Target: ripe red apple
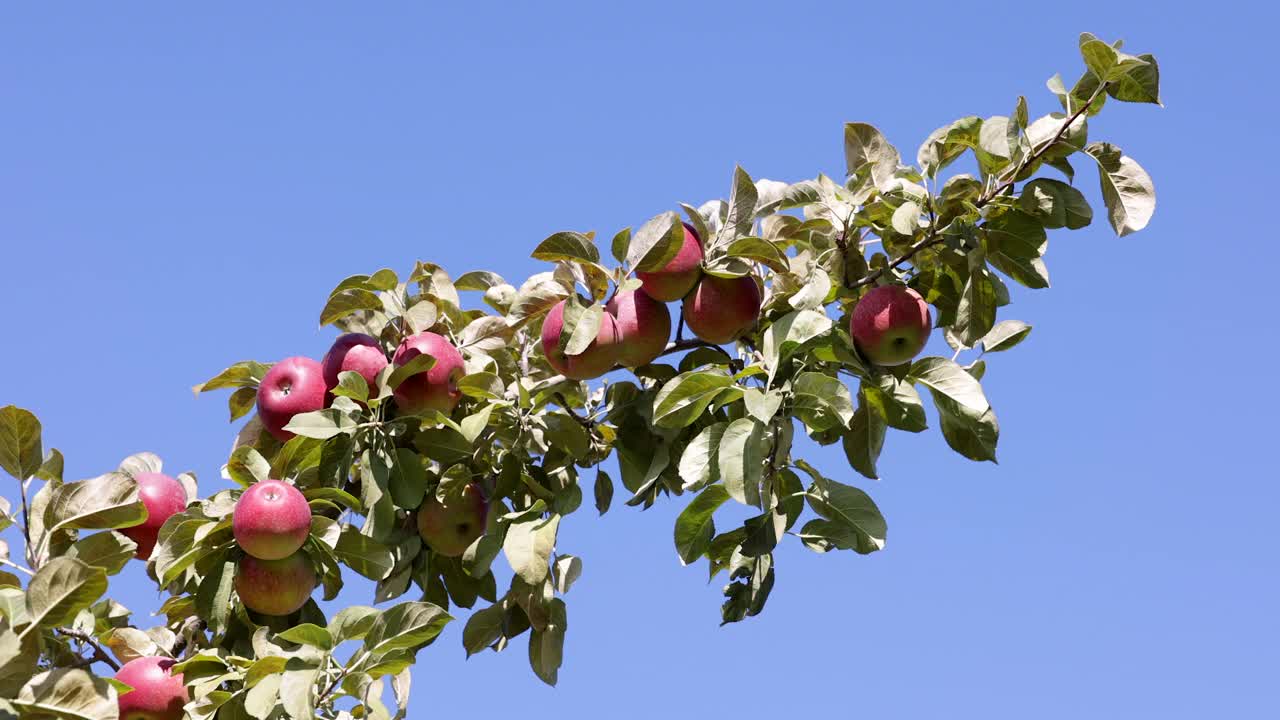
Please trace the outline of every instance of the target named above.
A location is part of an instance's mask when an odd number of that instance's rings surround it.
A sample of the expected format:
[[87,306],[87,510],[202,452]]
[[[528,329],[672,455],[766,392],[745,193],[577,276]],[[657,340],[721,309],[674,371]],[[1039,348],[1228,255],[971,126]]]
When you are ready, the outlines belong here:
[[541,333],[542,349],[550,365],[558,372],[568,378],[576,380],[586,380],[598,377],[612,369],[618,362],[621,350],[619,333],[613,316],[607,312],[603,313],[596,339],[579,355],[565,355],[559,344],[564,325],[563,313],[567,301],[562,300],[550,310],[544,320]]
[[434,409],[446,414],[450,413],[462,398],[456,382],[465,374],[463,357],[450,341],[441,335],[430,332],[422,332],[405,339],[394,352],[392,363],[400,367],[419,355],[429,355],[437,361],[428,371],[417,374],[403,381],[393,392],[398,409],[410,413],[430,409]]
[[451,557],[458,557],[485,532],[489,505],[479,485],[471,482],[464,488],[460,497],[451,498],[445,503],[438,502],[434,493],[429,494],[417,513],[417,523],[420,536],[438,554]]
[[285,442],[295,435],[283,429],[295,415],[322,409],[326,403],[326,390],[321,364],[308,357],[291,357],[278,362],[266,373],[258,389],[257,398],[258,415],[263,425],[278,441]]
[[233,532],[239,546],[250,555],[262,560],[276,560],[286,558],[301,548],[309,535],[312,515],[307,500],[297,488],[281,481],[268,479],[254,484],[241,495],[233,510]]
[[885,285],[873,288],[858,300],[850,319],[850,334],[857,347],[872,363],[882,366],[895,366],[909,361],[921,352],[927,341],[932,325],[929,305],[918,292],[905,286]]
[[684,241],[676,256],[659,270],[647,272],[637,272],[636,277],[642,281],[642,288],[651,298],[664,302],[676,301],[686,296],[693,288],[701,274],[700,266],[703,259],[703,249],[699,238],[691,226],[684,224]]
[[234,586],[244,605],[251,610],[266,615],[279,616],[291,614],[305,605],[318,581],[316,573],[305,552],[299,551],[286,558],[277,560],[262,560],[249,555],[241,557],[237,569]]
[[156,544],[159,532],[164,523],[173,515],[185,510],[187,503],[186,491],[180,483],[172,477],[159,473],[144,472],[135,475],[134,479],[138,486],[139,497],[147,511],[147,518],[140,524],[118,530],[137,544],[136,558],[144,561],[148,560]]
[[182,673],[174,673],[170,670],[176,661],[165,657],[149,656],[134,658],[123,665],[115,674],[115,678],[133,688],[118,695],[118,711],[121,720],[181,720],[183,716],[183,707],[188,700],[188,694]]
[[322,373],[327,390],[331,390],[338,385],[340,372],[352,371],[361,375],[371,389],[375,387],[378,374],[389,362],[378,340],[369,335],[360,333],[349,333],[339,336],[321,361]]
[[685,298],[683,305],[685,322],[697,337],[707,342],[721,344],[735,340],[750,330],[757,323],[762,301],[760,289],[754,276],[749,275],[731,278],[723,278],[705,274],[691,294]]
[[671,331],[671,319],[669,311],[665,304],[651,298],[644,289],[618,292],[606,305],[607,312],[614,317],[621,343],[618,362],[627,368],[636,368],[650,363],[659,356],[666,347]]

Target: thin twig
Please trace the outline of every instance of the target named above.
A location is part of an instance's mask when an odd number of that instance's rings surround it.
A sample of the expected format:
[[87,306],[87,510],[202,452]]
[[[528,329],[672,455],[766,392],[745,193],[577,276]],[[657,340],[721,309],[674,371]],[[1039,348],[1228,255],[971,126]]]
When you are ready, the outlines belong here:
[[589,429],[593,428],[596,423],[590,419],[578,414],[576,410],[571,405],[565,396],[561,392],[556,392],[554,396],[563,409],[581,425]]
[[20,571],[30,576],[34,576],[34,572],[26,567],[8,560],[6,559],[0,559],[0,565],[7,566]]
[[[1019,163],[1009,174],[1009,178],[982,196],[975,202],[975,206],[980,209],[1012,187],[1016,183],[1018,175],[1037,161],[1053,146],[1060,140],[1079,117],[1084,114],[1097,98],[1106,90],[1108,83],[1102,83],[1082,106],[1078,108],[1069,116],[1051,139]],[[937,234],[936,229],[932,224],[926,236],[909,247],[904,254],[887,265],[869,273],[850,287],[855,288],[871,284],[883,276],[885,272],[896,269],[911,259],[919,252],[944,241],[945,237]]]
[[91,661],[100,661],[105,663],[117,671],[120,670],[120,666],[93,637],[78,630],[67,628],[56,628],[56,632],[79,641],[92,647],[95,654]]

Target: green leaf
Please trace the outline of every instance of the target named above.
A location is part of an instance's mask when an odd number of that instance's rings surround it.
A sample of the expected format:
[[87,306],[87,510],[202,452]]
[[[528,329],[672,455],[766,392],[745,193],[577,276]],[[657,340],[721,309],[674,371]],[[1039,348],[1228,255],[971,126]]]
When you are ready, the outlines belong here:
[[418,648],[434,639],[453,618],[440,607],[427,602],[406,602],[394,606],[385,611],[374,620],[364,639],[364,646],[371,660],[376,660],[394,651]]
[[107,574],[102,568],[89,565],[79,560],[63,557],[51,560],[39,569],[29,582],[26,595],[26,604],[31,623],[23,632],[24,636],[34,628],[54,627],[68,624],[79,611],[89,607],[100,598],[107,588]]
[[58,668],[35,675],[25,684],[12,704],[21,711],[24,718],[58,718],[64,720],[116,720],[119,716],[117,691],[108,680],[92,675],[86,670],[75,668]]
[[604,314],[604,308],[600,304],[587,303],[577,296],[577,301],[572,300],[565,305],[563,330],[560,335],[561,348],[566,355],[576,356],[582,354],[597,339]]
[[568,261],[598,263],[600,259],[599,252],[593,242],[584,235],[576,232],[557,232],[544,240],[536,247],[531,256],[535,259],[552,262],[559,261]]
[[612,480],[606,472],[598,469],[594,486],[594,492],[595,504],[600,515],[605,514],[609,509],[613,495],[614,489]]
[[674,259],[683,245],[684,239],[684,231],[678,215],[671,210],[651,218],[639,228],[631,238],[627,250],[627,264],[634,270],[644,272],[658,270]]
[[0,465],[9,475],[22,482],[33,476],[39,471],[43,461],[43,454],[41,436],[41,424],[34,414],[24,409],[11,405],[0,409]]
[[1106,92],[1112,97],[1120,101],[1146,103],[1161,105],[1159,86],[1159,68],[1155,57],[1149,53],[1135,57],[1140,62],[1128,64],[1112,72]]
[[455,288],[460,291],[485,291],[489,289],[506,283],[502,276],[490,271],[479,270],[481,271],[471,271],[463,274],[454,281]]
[[1005,320],[996,325],[988,334],[981,339],[984,352],[997,352],[1010,349],[1023,341],[1030,333],[1033,327],[1028,324],[1017,320]]
[[966,346],[972,346],[994,326],[996,312],[996,290],[988,273],[983,266],[970,274],[960,298],[955,320],[951,328]]
[[736,166],[728,206],[728,213],[713,242],[708,244],[707,249],[709,253],[719,248],[724,248],[739,238],[750,235],[758,199],[758,192],[755,184],[749,174],[739,166]]
[[464,627],[462,641],[468,657],[482,651],[502,637],[505,612],[504,607],[500,604],[495,604],[472,613]]
[[242,387],[235,390],[228,398],[229,422],[234,422],[238,419],[248,414],[255,406],[257,394],[256,388]]
[[458,382],[458,388],[465,396],[483,400],[503,399],[505,387],[500,376],[489,372],[478,372],[463,376]]
[[777,413],[783,399],[782,394],[777,390],[763,391],[758,388],[750,387],[743,390],[743,402],[748,415],[763,423],[769,423]]
[[771,324],[763,339],[763,353],[766,365],[774,369],[799,346],[828,332],[833,327],[833,322],[826,314],[812,310],[800,310],[785,315]]
[[741,418],[732,422],[725,428],[718,451],[718,464],[725,488],[734,500],[758,508],[760,503],[759,487],[763,472],[762,467],[766,451],[763,440],[764,426],[753,419]]
[[958,405],[978,414],[985,412],[990,407],[980,384],[953,361],[940,357],[926,357],[915,362],[910,368],[910,376],[926,386],[932,391],[948,398]]
[[143,523],[147,518],[147,510],[139,498],[137,484],[123,473],[113,472],[88,480],[63,484],[54,491],[45,510],[44,518],[49,534],[65,529],[109,529],[127,527]]
[[913,201],[908,201],[896,208],[891,217],[891,226],[897,232],[903,235],[912,236],[920,227],[919,220],[922,210],[920,205]]
[[851,394],[843,382],[826,374],[815,372],[804,372],[793,382],[793,412],[805,425],[815,432],[821,432],[837,426],[846,427],[854,417],[854,411]]
[[520,288],[508,311],[508,322],[514,326],[544,313],[569,294],[569,290],[562,284],[556,280],[553,273],[548,272],[536,274],[529,278]]
[[726,254],[730,257],[738,257],[761,263],[778,272],[786,272],[790,269],[787,257],[773,242],[757,237],[749,236],[740,238],[731,242],[726,249]]
[[719,479],[718,457],[719,447],[728,424],[721,421],[702,429],[685,448],[681,456],[678,467],[678,474],[684,482],[683,490],[697,490]]
[[510,525],[503,546],[503,550],[512,568],[521,579],[531,586],[537,586],[545,580],[549,571],[549,559],[555,545],[560,516],[554,515],[546,519],[538,518]]
[[338,559],[361,575],[371,580],[381,580],[389,576],[395,568],[395,561],[392,551],[386,546],[370,537],[363,535],[353,526],[344,527],[333,553]]
[[887,526],[883,516],[868,494],[860,489],[823,478],[815,482],[806,495],[810,507],[829,523],[823,528],[832,534],[826,536],[840,549],[851,549],[861,554],[867,554],[884,548]]
[[221,635],[226,629],[231,610],[231,596],[236,570],[236,563],[230,559],[215,565],[209,573],[201,580],[195,599],[195,607],[200,617],[206,621],[211,632],[215,635]]
[[339,410],[332,408],[295,414],[286,425],[284,430],[300,436],[322,440],[326,440],[336,435],[345,433],[350,434],[355,431],[356,424],[354,420]]
[[[40,656],[40,634],[34,633],[21,637],[6,626],[0,630],[0,698],[10,698],[15,696],[23,685],[35,672]],[[22,591],[12,590],[20,597]],[[10,720],[1,713],[0,718]],[[11,626],[14,618],[9,618]]]
[[327,651],[332,650],[335,645],[334,639],[328,629],[309,623],[302,623],[277,634],[275,638],[297,644],[311,646]]
[[978,147],[979,134],[982,124],[982,119],[976,116],[968,116],[955,121],[934,131],[919,148],[917,155],[917,161],[921,168],[931,177],[961,156],[966,149]]
[[1156,199],[1154,185],[1149,175],[1135,160],[1124,155],[1119,148],[1108,143],[1092,143],[1085,148],[1085,152],[1097,162],[1103,198],[1108,210],[1109,220],[1117,235],[1122,237],[1145,228],[1154,212]]
[[329,622],[327,629],[332,638],[335,646],[345,641],[363,638],[367,633],[381,612],[374,607],[357,605],[344,608],[337,613]]
[[976,461],[996,461],[996,449],[999,432],[998,422],[993,410],[989,407],[982,412],[978,412],[931,388],[935,406],[939,412],[941,430],[949,446],[958,453],[967,458]]
[[369,390],[368,383],[361,374],[353,371],[341,371],[338,376],[338,385],[331,389],[333,395],[348,397],[361,403],[367,402],[369,398]]
[[227,475],[234,481],[246,487],[254,483],[270,479],[270,465],[266,460],[253,446],[243,445],[236,448],[232,453],[225,468]]
[[882,185],[892,177],[900,162],[900,156],[898,152],[875,127],[864,123],[845,123],[844,140],[847,174],[852,177],[867,172],[876,186]]
[[1060,228],[1079,229],[1088,226],[1092,219],[1092,210],[1082,193],[1073,187],[1060,181],[1044,178],[1038,178],[1026,183],[1019,199],[1021,209],[1039,220],[1045,228]]
[[1118,64],[1118,51],[1110,45],[1102,41],[1092,34],[1085,32],[1079,36],[1079,48],[1086,65],[1093,74],[1100,78],[1106,78],[1110,72]]
[[436,360],[433,356],[426,354],[418,354],[402,365],[396,367],[387,377],[387,385],[393,390],[410,377],[426,372],[436,365]]
[[409,448],[395,448],[395,462],[390,463],[389,490],[396,505],[402,508],[416,508],[422,504],[427,484],[426,472],[420,456]]
[[567,629],[566,610],[564,602],[558,598],[553,598],[548,605],[548,620],[544,627],[540,629],[535,627],[531,633],[529,645],[529,656],[530,664],[536,675],[547,684],[554,686],[558,678],[558,669],[562,663],[564,638]]
[[748,519],[744,523],[745,537],[741,545],[741,553],[746,556],[755,557],[767,554],[773,550],[784,533],[788,515],[779,508]]
[[227,368],[211,379],[193,387],[193,392],[197,394],[219,389],[236,388],[256,388],[271,366],[254,361],[242,361]]
[[137,544],[119,533],[111,532],[99,532],[81,538],[74,543],[64,557],[76,559],[89,565],[103,568],[110,576],[118,573],[135,556]]
[[383,309],[383,303],[377,294],[370,290],[361,288],[350,288],[335,292],[329,298],[320,315],[320,323],[322,327],[336,322],[359,311],[379,311]]
[[553,584],[557,593],[566,594],[582,573],[583,565],[581,558],[571,555],[559,555],[552,567],[553,573]]
[[1009,211],[983,225],[987,260],[995,267],[1026,287],[1037,289],[1049,287],[1048,272],[1041,258],[1047,247],[1047,237],[1043,225],[1034,217],[1021,211]]
[[730,376],[715,372],[700,371],[684,373],[673,378],[663,385],[654,400],[653,421],[658,427],[676,429],[690,425],[701,415],[720,392],[734,383]]
[[883,447],[886,430],[885,419],[873,408],[863,401],[854,413],[848,428],[842,436],[842,445],[851,466],[861,474],[871,479],[878,479],[876,463]]
[[687,505],[677,518],[674,528],[674,539],[677,552],[683,565],[689,565],[705,554],[715,533],[714,512],[729,499],[729,494],[725,487],[717,484],[707,487]]
[[878,374],[872,379],[863,381],[861,388],[863,401],[891,427],[911,432],[921,432],[927,428],[927,420],[922,402],[918,393],[912,384],[887,374]]
[[631,229],[628,227],[618,232],[613,238],[611,242],[611,254],[618,263],[625,263],[628,255],[631,238]]

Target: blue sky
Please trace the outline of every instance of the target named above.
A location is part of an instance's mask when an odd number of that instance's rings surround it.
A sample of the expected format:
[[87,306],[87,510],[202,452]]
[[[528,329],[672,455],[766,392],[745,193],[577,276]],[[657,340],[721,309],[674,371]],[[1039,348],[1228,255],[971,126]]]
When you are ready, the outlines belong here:
[[[992,358],[985,385],[1002,423],[1000,466],[969,463],[948,450],[938,432],[890,435],[877,484],[857,478],[837,451],[810,454],[832,476],[867,488],[890,520],[888,548],[875,556],[815,555],[791,542],[778,555],[778,583],[762,617],[719,629],[720,584],[706,585],[704,567],[680,568],[670,536],[680,499],[642,513],[618,504],[603,520],[584,510],[562,525],[560,548],[584,557],[585,574],[569,596],[569,632],[559,688],[544,688],[528,669],[523,639],[507,653],[463,659],[460,621],[419,658],[413,716],[491,716],[521,704],[523,717],[681,717],[734,712],[762,716],[813,710],[875,718],[1267,717],[1279,711],[1280,641],[1276,473],[1264,447],[1274,447],[1275,387],[1274,232],[1256,218],[1271,205],[1275,100],[1259,79],[1273,66],[1275,10],[1217,2],[1212,13],[1130,3],[1014,4],[693,3],[453,5],[384,2],[366,13],[342,3],[175,5],[165,4],[8,5],[0,11],[0,293],[7,333],[0,359],[0,401],[36,410],[74,478],[95,475],[140,449],[159,453],[173,472],[192,468],[211,491],[232,439],[223,396],[194,399],[188,388],[236,360],[323,354],[334,333],[315,324],[327,291],[345,275],[432,259],[456,273],[484,267],[518,280],[539,268],[527,252],[556,229],[615,231],[675,205],[725,195],[735,162],[758,177],[793,181],[842,170],[841,123],[873,122],[910,157],[930,130],[965,114],[1007,114],[1024,93],[1035,116],[1057,108],[1044,79],[1080,73],[1075,37],[1083,29],[1160,57],[1166,109],[1111,103],[1090,134],[1119,144],[1154,176],[1160,203],[1147,231],[1118,240],[1101,217],[1087,230],[1051,234],[1052,290],[1018,290],[1007,313],[1036,327],[1018,350]],[[159,606],[136,565],[114,587],[136,612]],[[1096,201],[1097,179],[1087,170],[1076,181]],[[352,603],[370,599],[367,586],[350,583]]]

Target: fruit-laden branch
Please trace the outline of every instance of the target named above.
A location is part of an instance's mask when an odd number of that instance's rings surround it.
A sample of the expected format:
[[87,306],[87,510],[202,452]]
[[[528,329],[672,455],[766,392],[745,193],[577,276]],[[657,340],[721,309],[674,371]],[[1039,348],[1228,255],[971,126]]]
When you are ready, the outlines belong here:
[[72,638],[89,646],[94,650],[94,655],[89,661],[100,661],[105,663],[116,671],[120,671],[120,666],[92,636],[75,629],[67,628],[56,628],[56,632],[62,635]]
[[[1022,171],[1036,162],[1065,135],[1068,130],[1088,109],[1100,95],[1106,91],[1109,83],[1105,81],[1098,86],[1090,97],[1066,119],[1051,139],[1020,162],[1011,171],[1008,179],[984,194],[975,202],[975,206],[980,209],[1013,186]],[[945,235],[938,235],[936,226],[931,223],[929,230],[925,237],[913,244],[899,257],[888,264],[869,273],[851,285],[851,289],[869,285],[875,282],[888,271],[894,270],[910,260],[921,251],[939,244],[945,240]]]

